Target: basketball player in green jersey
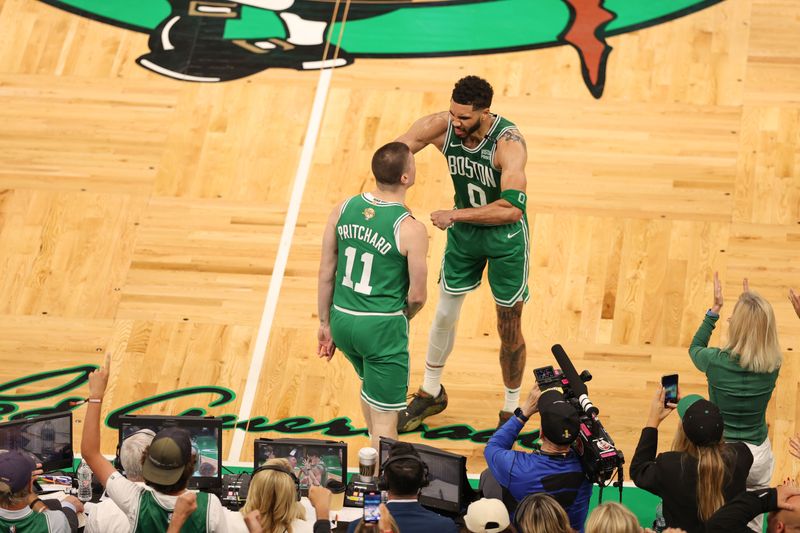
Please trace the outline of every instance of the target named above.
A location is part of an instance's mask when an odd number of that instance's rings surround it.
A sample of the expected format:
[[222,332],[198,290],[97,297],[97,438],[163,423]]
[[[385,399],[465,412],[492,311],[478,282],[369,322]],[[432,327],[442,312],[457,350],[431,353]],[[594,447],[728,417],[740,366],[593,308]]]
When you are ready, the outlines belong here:
[[528,299],[528,273],[529,237],[526,215],[526,183],[525,168],[527,153],[525,141],[515,125],[499,115],[490,112],[493,90],[487,81],[475,76],[468,76],[455,83],[449,110],[424,117],[415,122],[407,133],[397,138],[415,153],[432,144],[445,155],[455,190],[455,209],[433,211],[431,218],[434,225],[447,233],[447,242],[440,273],[440,296],[431,330],[423,384],[399,419],[399,431],[411,431],[420,425],[424,418],[443,411],[447,405],[447,395],[441,384],[442,369],[453,347],[457,322],[465,295],[481,283],[483,271],[488,262],[488,279],[496,305],[498,331],[500,338],[500,363],[505,389],[505,403],[499,414],[499,424],[504,423],[518,406],[527,349],[521,331],[522,303]]
[[362,383],[361,404],[373,447],[378,450],[380,436],[397,439],[397,415],[405,406],[409,371],[408,322],[422,307],[426,299],[427,253],[428,242],[425,226],[413,218],[404,204],[407,189],[414,184],[416,169],[413,154],[404,143],[392,142],[378,149],[372,158],[372,170],[376,180],[376,190],[347,199],[336,207],[329,217],[323,238],[318,287],[318,308],[320,323],[318,334],[318,355],[330,360],[337,346],[353,365]]

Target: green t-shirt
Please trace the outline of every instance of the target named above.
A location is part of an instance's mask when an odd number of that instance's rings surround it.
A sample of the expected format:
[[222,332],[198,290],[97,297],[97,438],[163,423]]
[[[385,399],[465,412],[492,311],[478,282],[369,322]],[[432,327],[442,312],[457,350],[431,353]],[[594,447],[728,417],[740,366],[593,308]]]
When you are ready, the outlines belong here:
[[756,445],[763,443],[768,435],[766,420],[766,410],[777,381],[779,370],[768,373],[754,373],[739,366],[737,355],[717,348],[708,348],[708,343],[718,318],[706,315],[700,327],[693,338],[689,352],[695,366],[706,374],[708,382],[709,400],[719,407],[724,419],[724,438],[728,441],[741,441]]

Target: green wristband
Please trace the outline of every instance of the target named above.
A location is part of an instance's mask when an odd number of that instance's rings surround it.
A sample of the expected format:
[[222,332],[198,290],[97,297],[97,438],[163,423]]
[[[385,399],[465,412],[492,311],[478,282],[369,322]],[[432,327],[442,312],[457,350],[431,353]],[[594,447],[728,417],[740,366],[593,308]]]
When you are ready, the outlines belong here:
[[508,189],[501,192],[500,197],[508,202],[513,206],[519,208],[524,214],[526,210],[526,205],[527,197],[525,192],[511,189]]

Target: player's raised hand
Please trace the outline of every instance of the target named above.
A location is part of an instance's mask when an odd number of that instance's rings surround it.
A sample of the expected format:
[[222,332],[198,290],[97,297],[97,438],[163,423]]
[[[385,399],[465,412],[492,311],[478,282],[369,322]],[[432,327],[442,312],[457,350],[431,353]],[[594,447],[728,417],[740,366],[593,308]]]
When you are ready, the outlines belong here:
[[722,286],[721,282],[719,278],[718,272],[715,272],[713,280],[714,282],[714,297],[713,304],[711,308],[711,311],[718,314],[724,302],[722,291]]
[[749,281],[747,277],[743,278],[743,293],[749,292],[750,290],[749,285]]
[[431,220],[434,225],[441,230],[445,230],[452,226],[453,222],[453,214],[454,210],[439,210],[431,213]]
[[317,353],[320,358],[324,358],[328,361],[330,361],[335,353],[336,347],[331,335],[329,324],[320,324],[318,332],[318,346]]
[[789,290],[789,299],[792,304],[795,311],[799,319],[800,317],[800,294],[796,293],[791,287]]

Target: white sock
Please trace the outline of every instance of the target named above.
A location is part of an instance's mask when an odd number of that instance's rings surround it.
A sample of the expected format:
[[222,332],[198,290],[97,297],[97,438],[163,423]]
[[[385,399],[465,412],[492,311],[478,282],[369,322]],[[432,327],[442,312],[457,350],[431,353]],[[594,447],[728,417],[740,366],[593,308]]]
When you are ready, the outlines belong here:
[[441,392],[441,377],[445,363],[453,348],[458,320],[465,295],[451,295],[440,289],[440,296],[437,305],[435,317],[429,333],[429,344],[426,359],[425,373],[422,390],[436,397]]
[[508,412],[512,412],[519,406],[520,392],[520,388],[513,389],[505,388],[505,402],[502,410]]
[[424,379],[421,388],[424,391],[433,396],[434,398],[438,396],[441,390],[441,378],[444,366],[435,367],[431,367],[426,361]]

